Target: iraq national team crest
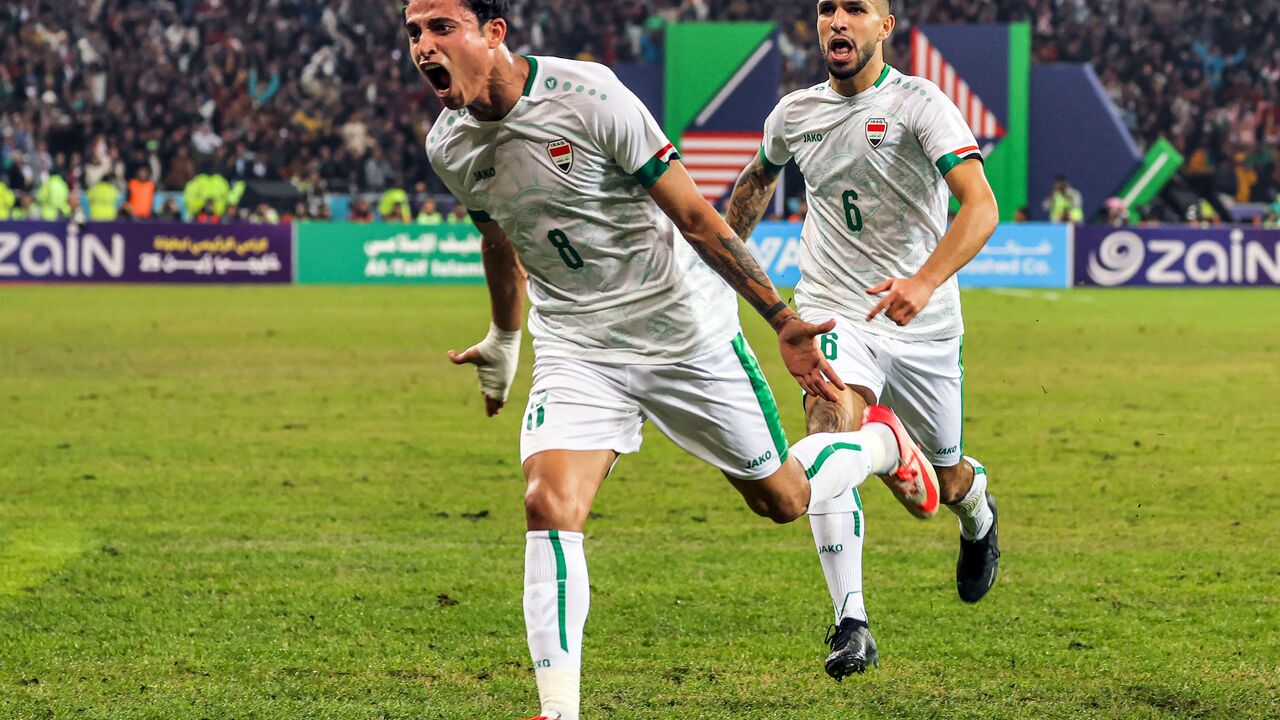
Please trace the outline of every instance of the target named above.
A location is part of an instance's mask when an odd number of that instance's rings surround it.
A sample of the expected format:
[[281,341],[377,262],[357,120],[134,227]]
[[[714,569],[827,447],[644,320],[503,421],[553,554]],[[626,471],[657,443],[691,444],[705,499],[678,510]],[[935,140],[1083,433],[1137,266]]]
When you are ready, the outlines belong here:
[[574,155],[572,145],[566,140],[562,139],[558,139],[547,144],[547,150],[550,157],[559,169],[566,174],[569,173],[573,165]]
[[873,148],[878,148],[883,141],[887,133],[888,125],[885,118],[871,118],[866,123],[865,130],[868,141]]

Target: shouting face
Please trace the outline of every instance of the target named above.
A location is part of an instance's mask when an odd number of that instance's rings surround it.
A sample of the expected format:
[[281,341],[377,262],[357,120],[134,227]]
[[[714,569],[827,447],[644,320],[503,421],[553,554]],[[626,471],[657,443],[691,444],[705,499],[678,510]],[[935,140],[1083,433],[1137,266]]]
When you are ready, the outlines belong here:
[[860,73],[874,55],[880,43],[888,37],[892,30],[895,20],[889,13],[888,0],[819,0],[817,7],[818,12],[817,29],[819,40],[830,75],[837,80],[849,79]]
[[436,95],[447,108],[456,110],[471,104],[483,96],[496,59],[496,52],[505,39],[507,27],[504,18],[494,18],[482,23],[470,6],[462,0],[409,0],[404,12],[404,25],[409,43],[410,56],[419,71],[435,91]]

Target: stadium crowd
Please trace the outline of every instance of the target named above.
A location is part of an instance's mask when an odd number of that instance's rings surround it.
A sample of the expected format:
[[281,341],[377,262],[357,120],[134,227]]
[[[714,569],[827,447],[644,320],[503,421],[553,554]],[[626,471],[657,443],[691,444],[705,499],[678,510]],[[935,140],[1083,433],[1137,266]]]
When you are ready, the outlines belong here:
[[[87,197],[90,217],[150,215],[158,192],[181,192],[192,216],[272,218],[266,202],[247,212],[238,208],[245,183],[255,180],[289,182],[304,198],[289,216],[327,218],[327,193],[371,196],[380,213],[398,219],[435,216],[420,208],[426,199],[444,191],[426,163],[421,141],[438,108],[397,40],[401,32],[398,4],[349,0],[319,3],[302,0],[90,0],[72,5],[61,0],[8,0],[0,9],[0,216],[49,217],[75,213],[79,196]],[[1090,62],[1141,146],[1165,136],[1188,158],[1183,178],[1205,198],[1223,194],[1242,202],[1280,203],[1280,4],[1208,0],[1032,0],[974,3],[961,0],[918,0],[894,9],[900,18],[890,62],[907,67],[909,29],[916,23],[1029,21],[1036,61]],[[513,0],[511,45],[517,50],[614,63],[660,61],[665,24],[687,20],[775,20],[783,30],[785,92],[821,80],[825,69],[816,45],[812,3],[756,3],[740,0]],[[355,202],[352,212],[373,217],[372,207]]]

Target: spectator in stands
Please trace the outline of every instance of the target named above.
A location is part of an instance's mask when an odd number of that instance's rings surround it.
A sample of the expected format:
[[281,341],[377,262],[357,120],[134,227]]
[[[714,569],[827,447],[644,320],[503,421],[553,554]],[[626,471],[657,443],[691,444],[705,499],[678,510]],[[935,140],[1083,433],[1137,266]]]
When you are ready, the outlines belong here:
[[35,198],[37,203],[40,207],[42,217],[47,220],[67,219],[71,213],[69,204],[70,188],[65,179],[54,170],[47,177],[36,191]]
[[110,175],[104,175],[89,189],[87,197],[89,205],[89,219],[95,221],[112,221],[117,219],[120,191],[113,182],[114,178]]
[[416,224],[423,225],[437,225],[443,223],[444,219],[443,215],[438,211],[436,202],[433,197],[427,196],[423,201],[415,219]]
[[1105,224],[1115,227],[1123,226],[1129,223],[1130,215],[1129,210],[1123,199],[1114,196],[1104,201]]
[[1055,180],[1051,193],[1045,200],[1043,204],[1051,222],[1064,223],[1079,223],[1084,221],[1083,199],[1080,192],[1070,185],[1065,175],[1059,175]]
[[449,223],[460,224],[471,222],[470,221],[466,208],[460,203],[456,203],[451,210],[447,219]]
[[212,199],[206,199],[201,207],[200,211],[195,215],[194,220],[196,223],[207,224],[217,224],[221,222],[221,218],[216,209],[215,201]]
[[30,193],[22,192],[17,194],[17,204],[11,212],[11,220],[42,220],[38,206],[34,203],[34,199]]
[[1014,222],[1019,223],[1025,223],[1031,220],[1030,212],[1028,207],[1024,206],[1019,208],[1015,211],[1014,218]]
[[166,221],[177,222],[182,220],[182,216],[176,200],[170,197],[165,199],[158,213],[155,215],[155,219]]
[[375,220],[368,201],[363,199],[359,199],[352,203],[349,214],[348,221],[358,223],[370,223]]
[[409,200],[407,192],[401,188],[397,187],[386,190],[379,200],[378,210],[383,222],[406,223],[410,222]]
[[127,205],[132,218],[139,219],[146,219],[152,216],[156,189],[155,184],[151,177],[151,169],[145,165],[138,168],[134,178],[129,181]]
[[9,189],[7,185],[0,183],[0,221],[9,220],[17,200],[13,192]]

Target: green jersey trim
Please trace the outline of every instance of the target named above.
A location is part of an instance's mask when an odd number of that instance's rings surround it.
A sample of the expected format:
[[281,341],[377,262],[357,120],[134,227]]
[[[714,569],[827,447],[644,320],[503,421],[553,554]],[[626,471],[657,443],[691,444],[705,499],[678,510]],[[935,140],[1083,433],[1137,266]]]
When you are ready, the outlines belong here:
[[940,174],[944,177],[956,166],[968,159],[975,158],[982,162],[982,154],[975,149],[964,154],[948,153],[939,158],[935,164]]
[[873,86],[878,88],[884,83],[888,76],[892,67],[886,63],[881,73],[876,81]]
[[474,210],[468,209],[468,213],[473,222],[479,223],[482,222],[492,222],[492,218],[488,213],[482,210]]
[[533,56],[523,56],[529,63],[530,67],[529,74],[523,89],[523,96],[530,96],[536,77],[538,69],[538,61]]
[[771,176],[775,176],[781,173],[785,169],[785,164],[779,165],[772,163],[767,157],[764,146],[762,145],[759,152],[760,159],[763,167]]
[[651,188],[669,168],[670,160],[680,159],[680,154],[668,145],[634,173],[633,177],[646,189]]

